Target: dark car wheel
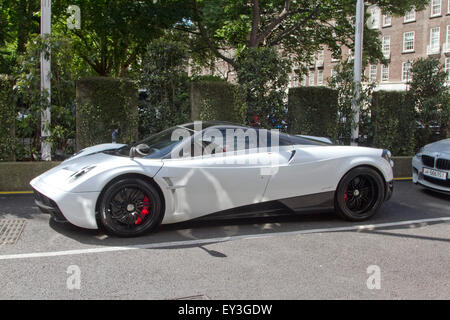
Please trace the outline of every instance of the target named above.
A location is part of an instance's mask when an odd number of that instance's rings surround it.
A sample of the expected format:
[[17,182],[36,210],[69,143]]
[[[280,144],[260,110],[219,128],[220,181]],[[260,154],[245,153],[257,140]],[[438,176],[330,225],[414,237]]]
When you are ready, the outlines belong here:
[[384,179],[373,169],[366,167],[359,167],[352,170],[345,175],[341,181],[336,192],[335,204],[335,208],[338,215],[347,220],[354,221],[363,221],[373,216],[378,210],[384,200],[385,194],[385,186]]
[[99,217],[101,224],[106,231],[120,237],[130,237],[139,236],[156,229],[162,221],[163,216],[161,200],[157,190],[151,185],[140,179],[132,178],[128,178],[111,183],[104,192],[101,198],[99,208]]

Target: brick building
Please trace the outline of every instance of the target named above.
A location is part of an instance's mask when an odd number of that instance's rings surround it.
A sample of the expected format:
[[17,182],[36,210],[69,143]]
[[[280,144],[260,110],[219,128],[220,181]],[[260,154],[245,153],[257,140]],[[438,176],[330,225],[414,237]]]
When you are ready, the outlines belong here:
[[[380,30],[383,44],[383,53],[389,61],[389,65],[369,65],[364,72],[370,81],[376,81],[378,89],[389,90],[405,90],[407,81],[411,78],[410,68],[413,61],[418,58],[434,57],[439,59],[449,73],[449,84],[450,82],[450,0],[430,0],[428,7],[422,11],[413,10],[402,17],[394,17],[381,11],[378,7],[374,6],[367,8],[371,17],[369,21],[371,28]],[[332,76],[334,67],[339,61],[332,58],[331,53],[327,50],[323,50],[315,55],[315,63],[309,66],[309,73],[301,79],[293,73],[290,79],[290,87],[305,86],[316,86],[327,85],[327,79]],[[343,60],[353,53],[349,50],[343,48]]]

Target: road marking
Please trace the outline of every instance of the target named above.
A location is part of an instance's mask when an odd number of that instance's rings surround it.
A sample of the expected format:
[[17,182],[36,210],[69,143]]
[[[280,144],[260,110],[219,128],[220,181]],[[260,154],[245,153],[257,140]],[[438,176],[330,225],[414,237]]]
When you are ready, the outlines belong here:
[[402,178],[394,178],[395,181],[408,181],[412,180],[412,177],[406,177]]
[[245,235],[193,240],[167,242],[136,245],[109,247],[100,247],[96,248],[49,252],[41,252],[20,254],[4,255],[0,255],[0,260],[8,260],[34,258],[39,258],[65,256],[86,254],[125,251],[144,249],[149,249],[168,248],[207,244],[212,243],[225,242],[235,240],[243,240],[267,238],[277,236],[287,236],[317,233],[322,233],[346,231],[356,231],[373,230],[378,228],[418,224],[422,224],[432,222],[443,222],[450,221],[450,217],[442,217],[440,218],[435,218],[405,221],[364,225],[360,225],[344,227],[326,228],[296,231],[282,232],[266,233],[250,235]]
[[29,194],[33,194],[33,191],[14,191],[12,192],[0,192],[0,195],[14,195]]

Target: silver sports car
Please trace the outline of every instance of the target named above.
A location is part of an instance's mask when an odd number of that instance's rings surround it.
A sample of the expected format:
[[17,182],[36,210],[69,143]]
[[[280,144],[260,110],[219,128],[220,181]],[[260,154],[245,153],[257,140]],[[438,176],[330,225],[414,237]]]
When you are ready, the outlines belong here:
[[444,193],[450,194],[450,138],[443,140],[424,146],[412,160],[412,169],[413,181],[415,184],[419,184],[425,188]]
[[156,229],[159,224],[175,223],[215,214],[227,216],[238,213],[248,213],[253,210],[272,212],[291,210],[292,212],[333,209],[342,218],[354,221],[361,221],[374,215],[384,201],[389,199],[393,190],[393,178],[391,154],[386,150],[359,147],[337,146],[311,138],[294,136],[227,123],[211,122],[202,123],[196,122],[174,127],[149,137],[141,142],[129,145],[117,144],[105,144],[86,148],[58,166],[31,181],[37,205],[45,212],[51,213],[56,220],[69,222],[83,228],[96,229],[101,226],[107,231],[119,236],[136,236]]

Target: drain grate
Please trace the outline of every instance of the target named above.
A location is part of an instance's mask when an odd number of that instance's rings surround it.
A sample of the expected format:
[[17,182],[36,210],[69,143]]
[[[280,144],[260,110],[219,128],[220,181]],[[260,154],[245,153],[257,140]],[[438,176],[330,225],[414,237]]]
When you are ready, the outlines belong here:
[[24,230],[27,221],[23,219],[0,219],[0,245],[14,245],[20,238]]

